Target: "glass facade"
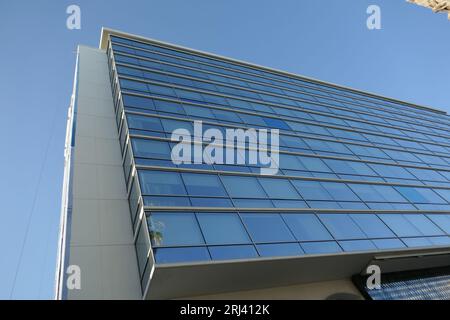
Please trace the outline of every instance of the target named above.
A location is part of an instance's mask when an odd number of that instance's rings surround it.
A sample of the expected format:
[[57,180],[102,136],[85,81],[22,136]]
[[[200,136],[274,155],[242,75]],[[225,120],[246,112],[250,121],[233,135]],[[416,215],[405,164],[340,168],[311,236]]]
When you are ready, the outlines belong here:
[[[111,35],[108,48],[110,73],[133,223],[139,241],[146,238],[143,233],[148,232],[156,263],[201,263],[205,261],[293,256],[450,245],[450,144],[450,118],[442,112],[249,65],[151,42],[143,42]],[[171,140],[172,131],[183,128],[193,133],[196,120],[203,122],[202,134],[209,129],[216,129],[226,137],[226,129],[279,129],[280,150],[277,175],[260,176],[261,164],[249,162],[247,154],[255,145],[249,140],[241,141],[244,148],[236,149],[236,164],[219,164],[208,162],[193,164],[177,164],[170,159],[176,143]],[[147,245],[140,243],[137,249],[143,282],[149,273],[145,260],[149,257]]]

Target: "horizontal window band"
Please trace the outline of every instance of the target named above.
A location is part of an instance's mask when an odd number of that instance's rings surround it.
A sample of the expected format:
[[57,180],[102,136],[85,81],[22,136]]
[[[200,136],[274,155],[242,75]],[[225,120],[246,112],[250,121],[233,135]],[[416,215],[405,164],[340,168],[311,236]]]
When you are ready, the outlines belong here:
[[[386,145],[380,146],[366,143],[362,142],[352,141],[345,141],[341,140],[315,136],[311,135],[303,134],[292,132],[280,132],[280,135],[284,135],[309,139],[324,141],[335,142],[345,144],[367,147],[397,151],[408,152],[414,154],[419,154],[435,156],[450,157],[450,153],[445,155],[438,155],[430,151],[426,152],[422,151],[412,151],[393,146]],[[147,117],[153,117],[180,121],[189,122],[193,123],[196,119],[157,114],[155,113],[148,113],[129,110],[124,110],[125,114],[133,114],[142,116]],[[250,129],[253,127],[248,127],[230,124],[225,125],[222,123],[211,121],[202,121],[204,124],[213,125],[221,127],[227,127],[235,129]]]
[[246,213],[289,213],[293,214],[297,213],[302,214],[318,214],[322,213],[333,214],[408,214],[450,214],[450,210],[390,210],[368,209],[364,210],[360,209],[329,209],[307,208],[258,208],[214,207],[181,207],[161,206],[157,207],[149,206],[145,206],[144,209],[147,214],[165,212],[186,212],[193,213],[191,212],[218,213],[224,213],[228,212],[235,213],[245,212]]
[[361,241],[382,240],[399,239],[397,240],[406,239],[408,240],[413,239],[420,239],[425,238],[430,239],[442,237],[449,237],[446,235],[441,235],[439,236],[419,236],[399,237],[397,236],[385,237],[351,238],[336,239],[322,240],[306,240],[296,241],[288,240],[284,241],[264,242],[257,242],[235,243],[213,244],[199,244],[193,245],[189,244],[183,245],[156,245],[152,244],[152,249],[177,248],[184,248],[207,247],[224,247],[231,246],[254,245],[256,246],[261,245],[266,245],[289,244],[316,243],[340,242],[353,241]]
[[380,185],[388,186],[409,187],[415,188],[436,189],[450,190],[450,185],[449,187],[429,185],[417,185],[411,184],[391,183],[371,181],[354,180],[334,179],[328,178],[306,177],[293,176],[287,175],[288,176],[272,175],[262,175],[258,173],[233,172],[217,170],[198,169],[180,168],[153,166],[136,165],[137,170],[163,171],[178,172],[184,172],[204,174],[216,174],[230,176],[243,176],[278,179],[291,180],[313,181],[322,182],[333,182],[353,184]]
[[[119,62],[116,65],[147,71],[156,72],[160,74],[173,76],[176,77],[208,83],[221,85],[237,89],[244,89],[256,93],[261,93],[268,94],[265,92],[259,91],[240,87],[227,84],[216,81],[203,79],[199,80],[200,79],[190,76],[177,74],[170,72],[152,69],[125,63]],[[381,116],[378,114],[372,114],[363,112],[363,111],[329,105],[323,102],[307,101],[309,103],[345,111],[368,115],[374,117],[378,117],[394,121],[399,121],[411,124],[415,126],[422,126],[432,128],[434,129],[431,124],[426,125],[424,124],[420,124],[402,119],[390,118],[386,116]],[[353,118],[333,113],[332,116],[339,119],[355,121],[367,124],[389,128],[398,129],[398,128],[390,124],[374,122],[368,120],[357,118]],[[284,105],[281,108],[292,110],[297,110],[309,113],[327,116],[331,114],[323,112],[304,108],[303,110],[292,106]],[[431,135],[439,137],[439,134],[426,131],[421,131],[406,127],[401,127],[401,129],[411,132],[419,132],[426,135]],[[447,137],[450,138],[450,131]],[[442,130],[447,130],[443,128],[438,128]],[[288,96],[286,97],[289,99],[292,97]],[[379,135],[379,132],[374,133]],[[173,64],[171,65],[175,66],[177,65]],[[217,93],[221,94],[223,93],[219,92]],[[266,104],[269,102],[263,102]],[[423,140],[427,142],[429,140]],[[143,78],[141,79],[148,80]],[[277,107],[280,107],[278,104]]]
[[[450,163],[448,166],[449,168],[447,169],[439,167],[430,167],[414,165],[404,164],[400,164],[392,162],[387,162],[371,160],[364,160],[352,158],[314,154],[282,150],[279,150],[278,154],[285,154],[304,157],[324,159],[337,160],[362,163],[377,164],[406,168],[411,168],[429,170],[434,170],[450,172]],[[166,142],[179,143],[176,141],[174,141],[169,138],[152,136],[141,135],[135,134],[129,134],[129,137],[132,138],[161,141]],[[238,146],[225,145],[225,143],[220,146],[225,147],[233,147],[241,149],[249,150],[262,151],[266,152],[271,150],[262,148],[258,149],[251,147],[246,148],[242,148]],[[216,146],[218,144],[212,143],[203,142],[203,146],[210,145]],[[347,174],[345,173],[341,173],[329,172],[336,174]],[[197,144],[200,142],[194,141],[191,143]],[[374,177],[379,177],[377,176],[371,176]]]
[[[223,97],[257,103],[264,104],[270,104],[264,101],[256,100],[243,97],[230,95],[215,91],[215,92],[196,89],[189,87],[182,86],[174,84],[167,84],[167,83],[126,76],[120,75],[118,80],[122,79],[162,86],[175,88],[177,89],[190,91],[198,93],[211,94]],[[323,125],[321,126],[347,131],[356,132],[360,132],[389,138],[393,138],[408,141],[421,142],[433,145],[437,145],[446,147],[450,147],[450,145],[441,144],[433,141],[425,141],[415,140],[411,138],[407,138],[398,136],[393,136],[388,134],[369,132],[361,131],[354,129],[350,129],[347,127],[336,126],[330,125]],[[271,103],[271,106],[279,106],[279,105]],[[293,121],[295,122],[302,123],[301,121]],[[297,109],[300,111],[304,111],[303,109]],[[408,131],[414,132],[414,130],[410,130]],[[431,133],[425,133],[429,135]],[[436,136],[440,135],[434,134]]]
[[[357,95],[359,100],[361,95],[373,99],[387,107],[394,109],[392,105],[383,104],[384,101],[395,104],[399,104],[403,107],[417,109],[421,110],[427,114],[447,114],[440,110],[424,106],[417,105],[403,101],[374,94],[339,85],[301,76],[291,73],[285,71],[277,70],[237,60],[198,51],[186,48],[173,48],[164,44],[156,44],[153,42],[146,43],[160,47],[196,55],[202,57],[206,56],[215,60],[220,61],[224,60],[230,63],[239,65],[259,71],[261,70],[265,72],[271,73],[288,78],[292,78],[309,83],[315,86],[323,86],[332,88],[336,90],[342,90],[347,91]],[[257,75],[252,73],[207,63],[181,57],[174,55],[178,58],[187,61],[208,65],[222,69],[254,76],[261,77],[261,75]],[[312,89],[318,89],[315,87],[311,87],[304,85],[300,85],[294,82],[290,82],[282,79],[263,77],[269,80],[281,81],[300,87],[306,87]],[[119,45],[152,53],[156,51],[154,51],[121,43],[116,43]],[[170,57],[175,56],[169,54],[157,52],[155,53],[162,55]],[[328,93],[337,94],[333,91],[329,91],[319,88]],[[350,98],[356,98],[353,96],[341,95]],[[110,38],[110,47],[114,40]],[[368,102],[374,102],[370,100],[364,100]]]

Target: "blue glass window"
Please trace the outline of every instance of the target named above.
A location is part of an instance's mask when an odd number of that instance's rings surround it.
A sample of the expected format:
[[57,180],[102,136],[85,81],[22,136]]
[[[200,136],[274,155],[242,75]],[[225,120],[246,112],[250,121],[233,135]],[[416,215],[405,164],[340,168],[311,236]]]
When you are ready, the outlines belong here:
[[258,255],[253,245],[239,245],[235,246],[215,246],[209,247],[210,254],[213,260],[223,260],[240,259],[257,258]]
[[158,111],[166,112],[168,113],[185,114],[185,112],[181,104],[169,101],[161,100],[154,100],[155,106]]
[[314,214],[283,214],[282,216],[285,221],[297,240],[302,241],[310,241],[331,240],[333,239],[329,233],[323,225],[319,220]]
[[272,202],[276,208],[308,208],[307,204],[303,201],[293,200],[277,200],[273,199]]
[[179,173],[173,172],[151,171],[145,171],[141,170],[138,172],[141,188],[143,194],[156,195],[186,195],[186,191],[180,175]]
[[139,139],[133,138],[132,143],[134,156],[139,157],[143,157],[161,159],[171,159],[171,150],[168,143],[163,141],[152,140],[146,139]]
[[413,203],[435,203],[437,204],[442,203],[446,203],[445,201],[434,192],[430,189],[410,187],[395,187],[406,199]]
[[298,243],[281,243],[279,244],[261,244],[256,246],[259,253],[261,257],[296,256],[305,254]]
[[442,181],[444,182],[448,180],[436,171],[432,170],[428,170],[415,168],[407,168],[408,172],[409,171],[420,180],[431,181]]
[[191,205],[189,198],[185,197],[171,197],[151,196],[144,196],[144,205],[147,206],[169,206],[182,207],[186,207]]
[[408,221],[403,215],[399,214],[383,214],[379,216],[396,235],[400,237],[407,237],[422,236],[421,232]]
[[450,237],[443,236],[441,237],[433,237],[427,238],[435,245],[443,245],[447,246],[450,245]]
[[232,176],[220,176],[224,184],[226,189],[232,198],[266,198],[267,196],[261,186],[258,182],[256,178],[252,177]]
[[450,215],[446,214],[431,214],[426,216],[430,219],[443,230],[448,234],[450,234]]
[[306,157],[299,156],[297,157],[302,164],[308,171],[327,172],[332,172],[322,160],[318,158]]
[[401,240],[397,239],[373,239],[372,241],[378,249],[384,250],[391,249],[395,249],[404,248],[405,246]]
[[279,164],[280,168],[285,169],[302,170],[306,170],[306,169],[300,161],[297,156],[292,155],[288,154],[280,154],[279,157]]
[[261,214],[249,213],[247,214],[240,214],[253,240],[258,243],[273,242],[292,241],[296,241],[279,214]]
[[426,247],[431,246],[433,245],[431,241],[427,238],[403,238],[402,241],[409,247]]
[[291,129],[283,120],[272,118],[263,118],[263,119],[269,128],[274,128],[278,129],[291,130]]
[[171,134],[174,131],[178,129],[184,129],[188,130],[192,135],[193,131],[192,122],[173,120],[165,119],[161,119],[162,124],[164,128],[164,131]]
[[297,190],[299,192],[303,199],[308,200],[333,200],[333,199],[326,189],[318,182],[314,181],[292,180],[292,183]]
[[198,196],[227,196],[225,191],[219,178],[217,175],[201,174],[187,173],[183,173],[182,175],[187,191],[189,195]]
[[262,178],[258,178],[259,181],[269,197],[273,198],[284,199],[300,199],[299,195],[289,181],[289,180],[278,179]]
[[156,131],[163,131],[160,120],[157,118],[141,116],[133,115],[128,114],[127,117],[128,126],[133,129],[147,130]]
[[328,182],[321,182],[321,184],[328,192],[334,200],[341,201],[360,201],[360,200],[351,190],[348,186],[342,183]]
[[350,216],[366,235],[370,238],[383,238],[396,237],[392,232],[376,215],[372,214],[351,214]]
[[352,184],[348,184],[348,185],[358,196],[360,198],[364,201],[375,201],[380,202],[385,201],[383,194],[378,193],[374,185]]
[[425,216],[420,214],[421,215],[415,214],[404,214],[403,216],[424,235],[427,236],[432,236],[443,235],[444,233],[430,220]]
[[183,248],[157,248],[155,251],[155,256],[156,262],[161,264],[168,263],[191,262],[206,261],[210,260],[210,256],[206,247],[187,247]]
[[335,239],[363,239],[368,238],[347,214],[318,214],[320,219],[331,233]]
[[145,83],[141,82],[134,81],[122,79],[120,81],[120,85],[122,89],[128,89],[137,91],[146,92],[148,91],[147,85]]
[[149,224],[151,238],[153,246],[173,246],[202,245],[204,242],[201,232],[194,214],[192,213],[154,213],[150,215]]
[[350,252],[355,251],[368,251],[375,250],[377,249],[375,245],[369,240],[351,240],[349,241],[341,241],[339,242],[340,246],[344,249],[344,251]]
[[197,216],[199,223],[207,244],[213,245],[224,244],[243,244],[250,243],[250,240],[240,219],[236,213],[198,213]]
[[439,197],[440,196],[448,202],[450,202],[450,190],[444,189],[434,189],[433,188],[434,192],[438,193]]
[[369,166],[381,176],[384,177],[388,177],[404,179],[411,179],[415,180],[416,178],[411,174],[403,168],[398,166],[393,166],[378,164],[369,164]]
[[231,200],[222,198],[197,198],[192,197],[190,200],[192,204],[192,206],[197,207],[233,207]]
[[123,97],[124,105],[127,106],[137,108],[148,109],[153,110],[155,109],[154,104],[152,99],[145,98],[137,96],[125,95],[121,96]]
[[333,242],[329,241],[331,242],[309,242],[301,243],[301,245],[306,254],[326,254],[342,252],[342,250],[337,243],[333,241]]

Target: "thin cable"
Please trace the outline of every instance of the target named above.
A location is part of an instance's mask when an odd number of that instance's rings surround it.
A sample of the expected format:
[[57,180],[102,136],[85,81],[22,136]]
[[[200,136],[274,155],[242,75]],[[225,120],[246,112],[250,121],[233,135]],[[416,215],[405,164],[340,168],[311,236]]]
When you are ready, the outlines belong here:
[[22,262],[26,244],[30,229],[31,223],[35,210],[38,195],[40,188],[44,170],[48,159],[48,154],[50,147],[52,140],[53,142],[54,131],[56,124],[57,107],[55,105],[51,127],[50,136],[47,143],[42,164],[41,165],[38,179],[36,187],[33,198],[31,209],[27,219],[27,221],[24,238],[21,246],[19,258],[14,277],[13,282],[10,293],[10,299],[12,299],[16,284],[19,272]]

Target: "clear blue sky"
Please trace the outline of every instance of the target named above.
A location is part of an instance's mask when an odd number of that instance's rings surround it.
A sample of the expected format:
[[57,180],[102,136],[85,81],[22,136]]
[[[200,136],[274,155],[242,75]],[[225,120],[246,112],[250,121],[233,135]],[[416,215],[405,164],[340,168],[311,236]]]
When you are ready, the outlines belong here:
[[[56,254],[63,166],[63,153],[67,108],[71,93],[77,44],[98,46],[101,26],[105,26],[304,75],[417,103],[444,109],[450,108],[450,40],[450,24],[445,15],[437,15],[426,9],[407,3],[403,0],[350,0],[344,1],[288,0],[218,0],[104,1],[98,0],[80,1],[44,0],[38,1],[0,0],[0,87],[1,98],[0,135],[2,150],[0,161],[0,298],[50,298],[52,294]],[[371,4],[380,5],[382,12],[382,30],[369,31],[366,27],[366,8]],[[71,31],[66,28],[66,9],[71,3],[81,6],[82,29]],[[21,260],[19,259],[28,220],[30,224]]]

